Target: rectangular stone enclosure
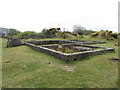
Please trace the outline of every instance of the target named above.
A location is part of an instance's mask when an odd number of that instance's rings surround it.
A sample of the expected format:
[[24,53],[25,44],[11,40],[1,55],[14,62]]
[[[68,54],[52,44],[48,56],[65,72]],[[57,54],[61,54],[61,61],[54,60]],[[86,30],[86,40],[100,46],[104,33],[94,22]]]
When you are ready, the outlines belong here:
[[[33,49],[39,52],[45,53],[51,55],[64,61],[67,62],[78,60],[81,60],[89,56],[100,54],[104,53],[105,52],[114,52],[114,49],[112,48],[107,48],[98,46],[86,45],[89,44],[97,44],[104,43],[106,42],[93,41],[89,41],[73,40],[47,40],[43,41],[28,41],[23,43],[28,46],[29,46]],[[65,49],[68,48],[73,51],[75,52],[69,53],[65,53],[58,50],[64,49],[63,50]],[[60,45],[61,47],[58,46]]]

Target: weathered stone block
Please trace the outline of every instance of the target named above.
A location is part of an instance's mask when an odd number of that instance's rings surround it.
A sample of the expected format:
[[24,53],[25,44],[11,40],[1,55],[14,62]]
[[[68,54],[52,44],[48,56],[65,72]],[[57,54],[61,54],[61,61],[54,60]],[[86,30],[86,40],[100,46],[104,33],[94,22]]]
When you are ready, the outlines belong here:
[[20,39],[21,38],[13,37],[9,37],[7,43],[7,47],[12,47],[19,46],[23,44]]

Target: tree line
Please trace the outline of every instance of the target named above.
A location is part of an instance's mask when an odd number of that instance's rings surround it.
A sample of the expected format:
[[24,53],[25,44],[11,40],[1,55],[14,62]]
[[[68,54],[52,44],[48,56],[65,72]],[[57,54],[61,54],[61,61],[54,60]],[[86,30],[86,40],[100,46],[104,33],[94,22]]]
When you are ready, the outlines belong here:
[[90,35],[91,37],[95,37],[100,36],[104,37],[108,40],[112,39],[111,38],[111,37],[117,39],[118,35],[117,33],[112,33],[114,32],[106,30],[104,31],[105,30],[98,31],[88,30],[84,27],[83,27],[80,25],[75,25],[73,26],[73,30],[72,32],[68,31],[61,31],[61,28],[51,28],[49,29],[45,28],[39,33],[37,33],[33,31],[28,31],[20,32],[19,30],[15,29],[9,29],[7,32],[7,34],[0,32],[0,35],[2,35],[2,37],[18,37],[22,39],[35,38],[52,38],[58,36],[63,38],[67,38],[71,35],[73,36],[86,35]]

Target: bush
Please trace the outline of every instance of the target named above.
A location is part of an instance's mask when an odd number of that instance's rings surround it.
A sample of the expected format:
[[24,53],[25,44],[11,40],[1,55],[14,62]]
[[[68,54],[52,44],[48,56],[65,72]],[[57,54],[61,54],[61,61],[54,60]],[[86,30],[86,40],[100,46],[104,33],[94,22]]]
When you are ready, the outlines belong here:
[[111,40],[116,39],[118,38],[118,34],[116,33],[112,33],[112,31],[108,31],[108,30],[105,31],[101,30],[101,31],[94,33],[91,34],[92,37],[95,37],[100,36],[106,38],[107,40]]
[[31,37],[31,36],[37,34],[33,31],[26,31],[21,33],[17,36],[20,37],[22,39],[27,39]]
[[66,34],[61,34],[61,37],[65,39],[66,38],[68,38],[68,35]]
[[9,29],[9,31],[8,36],[12,36],[13,37],[15,35],[21,34],[19,33],[21,32],[15,29]]
[[92,33],[91,36],[94,37],[98,36],[99,34],[97,31],[96,33]]
[[116,33],[111,33],[111,36],[115,38],[116,40],[118,38],[118,34]]
[[77,36],[77,34],[73,33],[72,34],[73,36]]

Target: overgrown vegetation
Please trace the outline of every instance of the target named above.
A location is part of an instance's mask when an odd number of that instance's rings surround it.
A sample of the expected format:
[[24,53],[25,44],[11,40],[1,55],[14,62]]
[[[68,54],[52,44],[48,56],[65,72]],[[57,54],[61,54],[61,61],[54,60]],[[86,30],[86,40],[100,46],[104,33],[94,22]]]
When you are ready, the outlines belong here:
[[22,32],[17,36],[20,37],[22,39],[27,39],[34,35],[36,35],[38,34],[33,31],[24,31],[26,32]]
[[91,34],[91,37],[100,37],[100,36],[105,38],[106,40],[110,40],[117,39],[118,38],[118,34],[116,33],[112,33],[112,31],[105,30],[107,31],[105,31],[102,30]]

